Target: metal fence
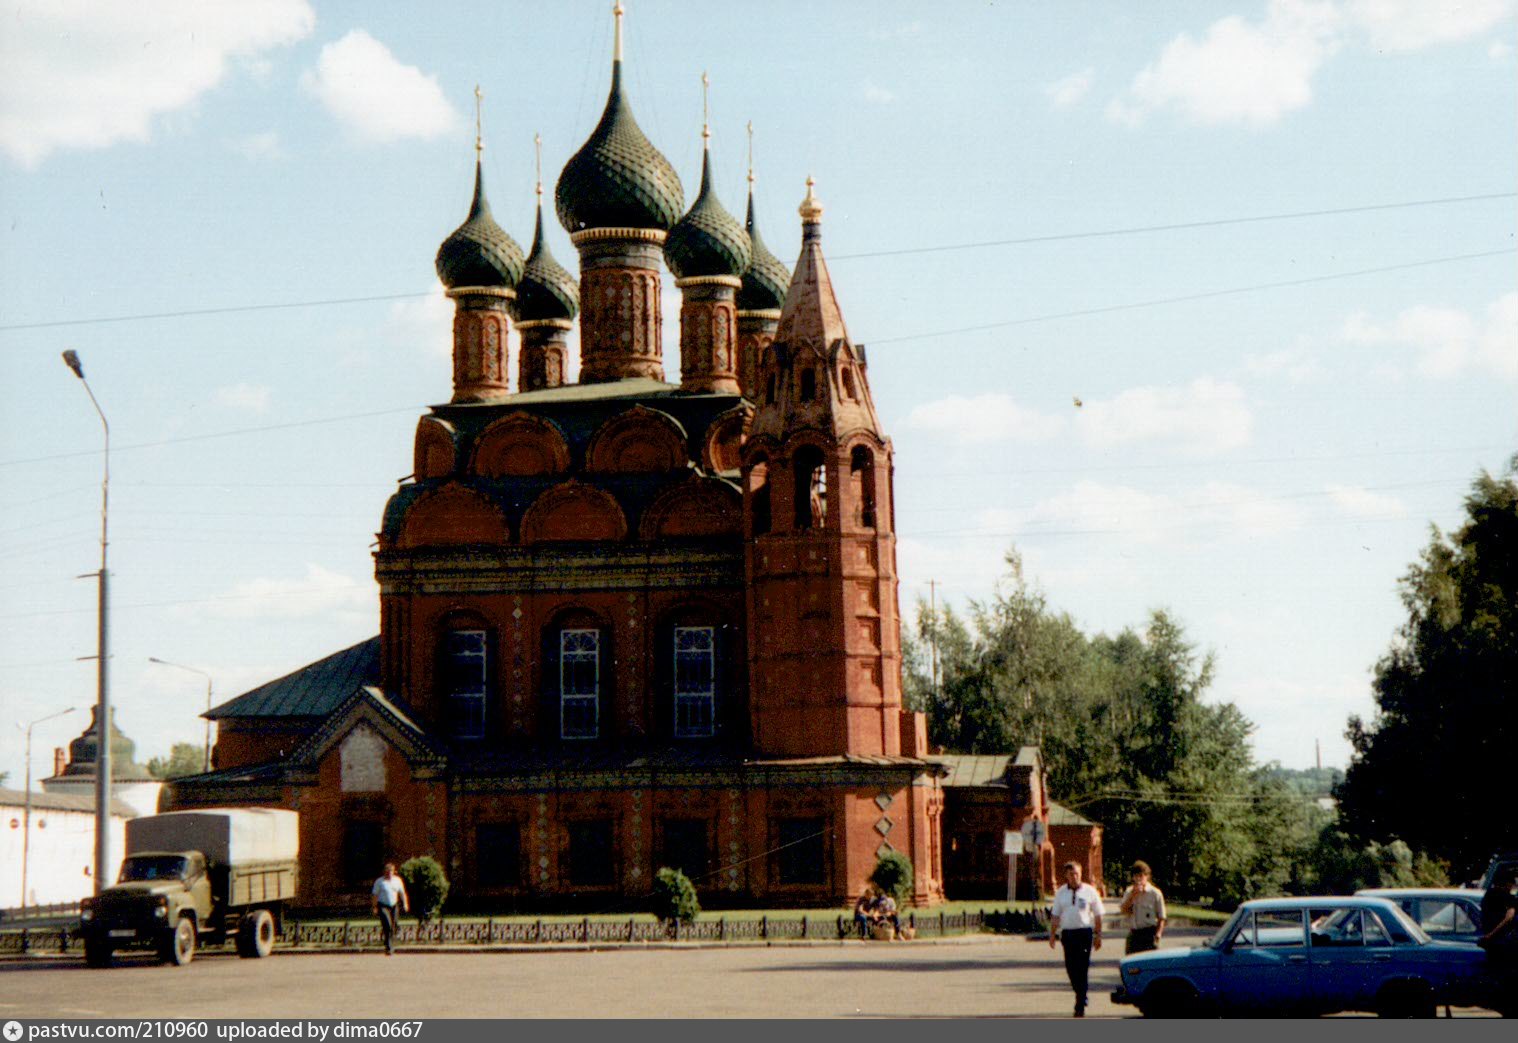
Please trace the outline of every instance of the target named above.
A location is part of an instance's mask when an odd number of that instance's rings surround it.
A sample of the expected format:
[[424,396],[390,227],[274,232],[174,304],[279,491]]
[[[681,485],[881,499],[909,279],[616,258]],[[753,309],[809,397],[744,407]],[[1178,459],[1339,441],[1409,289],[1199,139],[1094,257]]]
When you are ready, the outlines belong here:
[[[719,917],[672,925],[646,920],[450,920],[443,918],[427,924],[405,923],[396,933],[397,944],[436,945],[624,944],[657,941],[724,942],[838,940],[857,936],[852,916],[842,915],[796,919]],[[982,932],[1023,933],[1039,930],[1044,921],[1034,912],[983,911],[955,913],[908,912],[901,924],[919,938]],[[366,920],[337,923],[305,923],[288,920],[278,946],[346,950],[373,948],[382,945],[378,921]],[[66,927],[40,927],[0,932],[0,954],[66,953],[80,949],[76,930]]]

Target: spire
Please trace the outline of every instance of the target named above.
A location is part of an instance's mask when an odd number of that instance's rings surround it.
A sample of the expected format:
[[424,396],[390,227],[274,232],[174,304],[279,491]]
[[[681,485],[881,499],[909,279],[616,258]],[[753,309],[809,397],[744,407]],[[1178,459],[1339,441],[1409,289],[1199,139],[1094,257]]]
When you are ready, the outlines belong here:
[[573,275],[563,268],[551,254],[545,235],[543,218],[542,141],[540,133],[534,135],[536,180],[535,184],[536,206],[534,234],[522,278],[517,286],[516,317],[519,323],[552,320],[566,323],[574,318],[579,308],[578,284]]
[[710,129],[707,95],[710,79],[703,71],[703,131],[702,179],[698,195],[689,212],[671,229],[664,245],[664,259],[677,279],[718,276],[736,278],[746,271],[751,261],[751,248],[747,234],[735,218],[728,213],[717,198],[711,170]]
[[476,140],[475,145],[477,156],[477,166],[481,158],[483,147],[482,124],[482,112],[483,92],[480,86],[476,84],[474,90],[476,102]]
[[613,57],[614,65],[620,65],[623,59],[623,17],[625,10],[620,0],[616,0],[613,10],[615,22],[614,35],[614,52]]
[[757,228],[755,215],[753,145],[754,131],[753,124],[750,120],[746,125],[748,142],[748,193],[745,226],[751,245],[751,262],[744,275],[737,301],[739,309],[746,311],[778,311],[782,306],[791,274],[784,264],[776,258],[763,241]]
[[810,175],[807,179],[807,194],[799,208],[803,227],[802,247],[788,291],[776,335],[777,341],[793,345],[809,341],[823,350],[838,340],[848,341],[848,336],[821,248],[821,217],[823,209],[814,192],[815,181]]
[[474,91],[476,102],[476,167],[473,197],[467,218],[440,246],[435,263],[439,278],[448,289],[460,287],[488,287],[510,289],[521,279],[524,261],[520,246],[494,221],[483,185],[482,155],[483,148],[482,115],[483,90],[476,84]]

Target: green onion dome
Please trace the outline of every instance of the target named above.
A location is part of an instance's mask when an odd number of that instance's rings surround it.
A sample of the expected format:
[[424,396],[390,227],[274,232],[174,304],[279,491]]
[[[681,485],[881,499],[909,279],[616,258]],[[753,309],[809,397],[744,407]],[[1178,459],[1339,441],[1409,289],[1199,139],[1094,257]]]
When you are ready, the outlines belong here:
[[600,228],[629,228],[667,231],[678,221],[685,207],[682,183],[667,159],[650,143],[639,127],[621,89],[621,61],[614,61],[610,95],[600,121],[588,140],[566,165],[561,174],[555,190],[556,211],[562,226],[571,233]]
[[736,298],[737,309],[744,311],[781,310],[791,279],[791,273],[785,265],[771,253],[763,241],[755,223],[753,194],[751,185],[747,208],[746,228],[751,244],[751,262],[742,276],[742,283]]
[[749,267],[751,253],[749,237],[737,220],[722,206],[712,187],[710,152],[704,150],[701,187],[697,199],[687,214],[671,229],[664,245],[665,260],[676,278],[715,276],[739,276]]
[[558,263],[549,250],[543,231],[543,214],[540,200],[537,212],[533,242],[521,280],[516,287],[515,316],[517,321],[554,319],[570,321],[576,316],[579,306],[578,283],[575,277]]
[[438,276],[447,289],[478,286],[509,289],[516,286],[523,274],[524,258],[520,247],[494,220],[485,196],[481,169],[477,161],[474,197],[468,217],[440,246],[435,261]]

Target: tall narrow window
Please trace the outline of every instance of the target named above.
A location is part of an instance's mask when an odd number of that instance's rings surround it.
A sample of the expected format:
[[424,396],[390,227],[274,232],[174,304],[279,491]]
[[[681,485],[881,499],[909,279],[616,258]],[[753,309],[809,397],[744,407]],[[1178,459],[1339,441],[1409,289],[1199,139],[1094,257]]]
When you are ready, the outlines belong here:
[[600,659],[600,632],[595,629],[566,629],[560,632],[560,736],[566,739],[597,738],[599,725]]
[[753,535],[757,536],[769,533],[772,527],[771,492],[768,477],[768,463],[762,460],[755,463],[750,472],[750,479],[752,507],[751,518]]
[[765,403],[768,405],[774,405],[776,396],[776,374],[770,373],[767,377],[766,384]]
[[827,504],[826,469],[821,451],[814,446],[805,446],[797,451],[794,460],[794,489],[795,529],[821,528],[825,522]]
[[567,827],[566,877],[569,884],[575,886],[610,886],[616,883],[614,824],[611,820],[571,821]]
[[674,733],[677,738],[711,737],[714,733],[715,705],[715,658],[714,631],[712,627],[674,627]]
[[810,884],[823,884],[826,879],[826,858],[828,839],[825,819],[818,817],[802,818],[782,818],[774,821],[772,827],[776,842],[774,871],[777,882],[783,885]]
[[800,392],[799,397],[801,402],[810,402],[815,398],[816,390],[816,376],[814,368],[808,367],[801,370],[800,375]]
[[449,730],[454,737],[464,739],[484,738],[487,694],[487,642],[485,630],[450,630],[445,636],[441,666],[442,684]]
[[876,501],[874,463],[873,456],[869,449],[863,446],[858,446],[851,453],[851,482],[853,488],[856,516],[859,525],[864,528],[876,528]]

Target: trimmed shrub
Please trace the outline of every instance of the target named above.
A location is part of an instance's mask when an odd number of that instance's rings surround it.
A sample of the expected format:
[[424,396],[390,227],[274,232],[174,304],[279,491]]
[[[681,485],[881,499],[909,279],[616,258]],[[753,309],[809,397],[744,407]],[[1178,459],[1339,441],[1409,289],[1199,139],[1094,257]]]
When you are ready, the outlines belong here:
[[650,898],[650,911],[673,932],[678,924],[693,922],[700,910],[696,889],[687,877],[678,869],[663,867],[657,871],[653,884],[653,892]]
[[914,868],[909,858],[900,852],[890,851],[880,856],[870,877],[870,882],[881,891],[892,896],[898,906],[904,906],[911,898],[914,887]]
[[420,924],[426,924],[440,912],[449,891],[449,882],[440,864],[430,856],[421,856],[408,860],[398,868],[399,874],[405,882],[412,912]]

